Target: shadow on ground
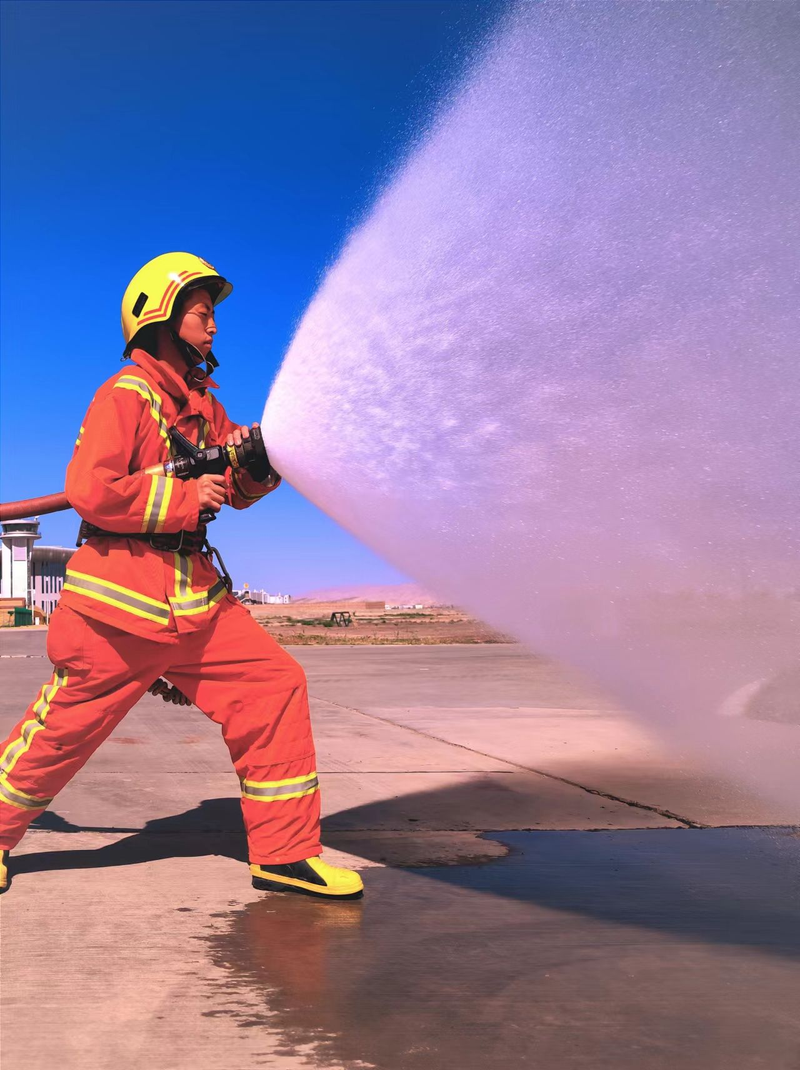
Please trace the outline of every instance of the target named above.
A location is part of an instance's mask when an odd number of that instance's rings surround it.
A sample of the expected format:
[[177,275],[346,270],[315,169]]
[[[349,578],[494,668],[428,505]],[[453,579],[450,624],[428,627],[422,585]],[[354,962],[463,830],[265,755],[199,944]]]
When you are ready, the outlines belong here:
[[[506,856],[489,864],[368,869],[364,901],[333,903],[276,894],[198,920],[197,935],[221,972],[213,982],[206,1016],[226,1016],[243,1029],[262,1029],[280,1040],[287,1058],[301,1050],[318,1066],[351,1070],[484,1070],[488,1067],[639,1070],[729,1070],[795,1070],[800,1034],[797,1017],[800,922],[797,891],[800,874],[800,839],[789,829],[666,829],[585,832],[516,831],[482,834],[507,846]],[[246,847],[238,799],[219,798],[174,816],[148,822],[144,829],[81,828],[49,812],[36,825],[58,833],[132,833],[98,849],[49,851],[16,856],[16,874],[129,865],[176,857],[221,855],[245,861]],[[466,785],[404,799],[409,810],[466,813],[474,802],[473,789]],[[331,816],[328,827],[363,828],[377,803]],[[364,858],[379,860],[382,841],[360,833]]]
[[[509,857],[488,865],[434,866],[412,872],[410,889],[424,876],[441,884],[591,918],[723,944],[755,947],[783,957],[800,955],[800,912],[798,905],[800,838],[791,829],[659,829],[608,831],[535,831],[484,833],[479,838],[474,859],[485,862],[479,839],[498,841],[509,847]],[[239,801],[231,798],[208,799],[189,811],[148,822],[142,829],[76,826],[49,810],[31,827],[61,833],[132,833],[124,838],[94,849],[43,851],[15,856],[12,872],[17,876],[50,870],[88,869],[139,864],[167,858],[221,855],[246,862],[247,852]],[[474,787],[463,785],[402,798],[410,812],[466,813],[474,803]],[[372,803],[329,816],[323,828],[366,829],[365,815],[374,819],[381,804]],[[357,853],[370,861],[382,863],[385,839],[363,830],[358,836]],[[386,883],[385,871],[370,869],[368,883]],[[322,835],[336,844],[336,834]],[[387,800],[386,807],[395,807],[397,800]],[[355,851],[352,838],[345,849]]]

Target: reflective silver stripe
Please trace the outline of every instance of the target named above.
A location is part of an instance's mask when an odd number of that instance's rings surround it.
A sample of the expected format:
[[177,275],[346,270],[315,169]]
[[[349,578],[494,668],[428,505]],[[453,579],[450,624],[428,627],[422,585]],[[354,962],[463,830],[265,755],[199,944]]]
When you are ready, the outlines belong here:
[[171,441],[161,409],[161,399],[144,379],[130,375],[122,375],[113,386],[123,388],[132,387],[138,391],[146,392],[149,400],[151,412],[159,427],[159,432],[166,442],[171,452]]
[[89,594],[99,595],[103,599],[108,599],[121,604],[123,608],[129,608],[138,614],[143,614],[168,622],[170,617],[169,607],[161,603],[155,603],[138,598],[132,594],[124,592],[105,584],[98,580],[91,580],[78,576],[68,568],[66,588],[83,591]]
[[253,786],[246,780],[242,781],[242,785],[243,791],[252,796],[257,796],[265,798],[273,798],[285,795],[302,793],[318,787],[319,783],[318,777],[315,776],[307,781],[302,781],[292,784],[286,784],[274,787],[259,787]]
[[155,495],[150,510],[146,529],[147,533],[154,533],[158,524],[160,512],[164,497],[166,486],[166,477],[156,475],[157,483]]
[[68,674],[66,668],[55,669],[51,683],[43,685],[39,697],[32,707],[33,718],[26,720],[23,724],[19,736],[8,745],[0,761],[0,775],[4,778],[12,771],[19,757],[29,749],[34,734],[43,728],[53,699],[56,693],[68,681]]
[[33,798],[15,790],[4,780],[0,780],[0,799],[1,799],[19,808],[30,810],[46,809],[54,799],[50,798]]
[[143,388],[148,394],[153,408],[160,418],[163,419],[161,411],[161,399],[159,395],[155,394],[152,388],[144,379],[130,375],[123,375],[117,381],[117,383],[125,383],[137,386]]
[[23,728],[18,741],[8,750],[0,767],[0,774],[5,773],[12,768],[18,755],[28,747],[29,740],[31,735],[45,722],[38,717],[34,720],[28,721]]
[[179,575],[178,594],[181,598],[186,599],[189,589],[189,559],[187,555],[176,553],[175,557],[177,560],[177,568]]
[[[226,590],[226,585],[222,580],[218,580],[211,588],[192,597],[187,599],[177,599],[172,601],[173,612],[184,613],[194,610],[201,610],[206,609],[215,601],[218,596]],[[183,588],[183,569],[181,569],[181,588]]]

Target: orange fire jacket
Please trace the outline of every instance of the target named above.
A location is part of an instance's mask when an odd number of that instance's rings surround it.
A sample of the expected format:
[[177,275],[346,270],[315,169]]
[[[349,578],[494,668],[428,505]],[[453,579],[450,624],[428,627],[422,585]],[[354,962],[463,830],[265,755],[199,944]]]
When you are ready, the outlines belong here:
[[[81,517],[104,530],[155,534],[194,530],[198,525],[199,506],[196,482],[163,475],[144,475],[142,470],[171,458],[171,444],[168,429],[173,426],[197,445],[220,445],[236,426],[210,390],[191,388],[170,365],[136,348],[131,355],[132,363],[106,381],[94,396],[81,427],[66,475],[66,497]],[[126,538],[121,533],[119,538],[92,538],[78,549],[69,562],[61,600],[80,613],[158,642],[175,643],[181,635],[207,626],[224,598],[231,598],[208,557],[200,552],[189,555],[153,549],[147,540]],[[242,510],[275,488],[228,469],[227,504]],[[216,389],[218,385],[208,378],[205,385]]]

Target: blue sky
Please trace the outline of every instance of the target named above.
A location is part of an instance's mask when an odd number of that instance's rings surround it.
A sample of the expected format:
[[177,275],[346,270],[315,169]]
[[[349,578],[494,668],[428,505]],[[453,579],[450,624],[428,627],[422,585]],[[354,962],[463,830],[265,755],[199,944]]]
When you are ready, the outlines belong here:
[[[60,490],[77,429],[97,385],[120,368],[119,304],[126,283],[142,263],[161,252],[184,248],[206,257],[234,282],[235,292],[219,312],[220,399],[235,420],[257,420],[283,353],[324,269],[458,72],[500,6],[491,0],[291,0],[287,2],[184,0],[55,0],[4,0],[2,7],[2,193],[0,227],[0,494],[5,501]],[[326,585],[399,582],[403,578],[287,486],[244,515],[225,510],[212,530],[236,582],[296,593]],[[72,512],[42,518],[43,543],[72,545],[78,520]]]

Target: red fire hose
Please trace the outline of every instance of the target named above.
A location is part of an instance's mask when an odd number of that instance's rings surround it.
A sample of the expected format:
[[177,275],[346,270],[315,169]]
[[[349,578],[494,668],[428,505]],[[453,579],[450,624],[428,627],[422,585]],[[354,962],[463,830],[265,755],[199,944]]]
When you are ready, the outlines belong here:
[[71,508],[65,493],[58,493],[14,502],[0,503],[0,522],[4,522],[61,511]]

